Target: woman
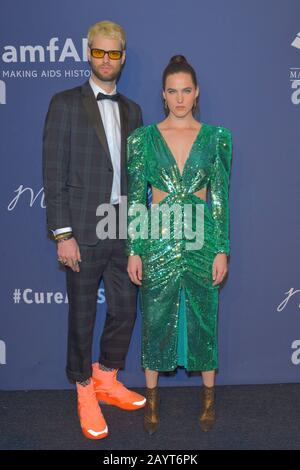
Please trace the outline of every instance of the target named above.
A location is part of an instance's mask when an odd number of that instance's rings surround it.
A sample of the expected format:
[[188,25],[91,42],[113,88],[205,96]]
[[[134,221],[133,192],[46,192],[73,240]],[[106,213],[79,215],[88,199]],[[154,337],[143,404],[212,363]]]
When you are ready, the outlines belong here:
[[[193,117],[199,93],[195,71],[183,56],[173,56],[163,74],[163,96],[168,117],[161,123],[139,128],[128,139],[128,175],[129,181],[128,204],[129,209],[128,272],[132,281],[141,287],[142,327],[142,365],[145,369],[147,389],[147,400],[145,409],[144,428],[151,434],[156,431],[159,420],[159,401],[157,384],[159,371],[169,371],[183,365],[188,371],[202,371],[203,382],[202,405],[199,421],[202,431],[211,429],[215,419],[214,398],[215,371],[218,366],[217,331],[218,289],[227,272],[227,256],[229,252],[228,231],[229,227],[228,192],[232,145],[230,131],[223,127],[200,123]],[[152,209],[164,209],[177,208],[166,223],[160,215],[157,237],[153,237]],[[137,224],[137,214],[147,203],[147,185],[152,188],[152,205]],[[203,233],[203,244],[189,242],[193,233],[196,238]],[[211,210],[207,204],[206,197],[209,188],[211,197]],[[150,221],[147,232],[143,229],[147,216]],[[183,234],[179,236],[178,227],[181,223]],[[182,210],[178,218],[178,206]]]

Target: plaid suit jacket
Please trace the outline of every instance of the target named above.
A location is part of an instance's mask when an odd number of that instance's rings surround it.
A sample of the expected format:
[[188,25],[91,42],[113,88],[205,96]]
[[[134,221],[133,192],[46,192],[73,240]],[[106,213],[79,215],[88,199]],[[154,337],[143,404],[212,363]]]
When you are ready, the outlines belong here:
[[[108,145],[99,109],[92,89],[88,81],[81,86],[55,94],[50,103],[45,123],[43,137],[43,175],[48,231],[71,226],[75,237],[79,244],[95,245],[98,241],[96,233],[96,226],[99,219],[96,215],[96,210],[99,204],[110,202],[110,198],[113,179],[113,168]],[[121,191],[123,196],[127,194],[126,160],[127,138],[132,131],[142,125],[142,116],[140,107],[135,103],[124,96],[120,95],[119,103],[121,130]]]

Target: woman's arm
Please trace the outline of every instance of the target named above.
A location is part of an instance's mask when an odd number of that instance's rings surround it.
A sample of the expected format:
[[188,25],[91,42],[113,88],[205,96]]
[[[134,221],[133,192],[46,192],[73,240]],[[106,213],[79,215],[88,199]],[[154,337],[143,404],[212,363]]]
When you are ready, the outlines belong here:
[[212,215],[214,222],[215,253],[225,253],[228,255],[230,251],[229,232],[229,204],[228,200],[229,192],[229,188],[230,168],[232,156],[232,141],[231,132],[227,129],[220,126],[217,130],[216,155],[213,167],[211,179],[211,197]]
[[139,255],[142,254],[142,231],[141,224],[142,212],[146,210],[147,190],[147,183],[145,161],[145,154],[146,138],[144,128],[140,128],[133,133],[128,139],[128,146],[127,150],[128,162],[127,166],[128,184],[128,231],[126,245],[126,252],[129,257],[127,270],[130,277],[131,281],[138,285],[141,285],[142,275],[142,263]]
[[229,231],[229,189],[230,167],[232,155],[232,141],[231,132],[227,129],[219,127],[217,130],[216,157],[214,163],[211,181],[212,216],[214,221],[214,226],[215,256],[212,268],[213,287],[220,284],[223,280],[228,271],[227,262],[227,256],[230,252]]

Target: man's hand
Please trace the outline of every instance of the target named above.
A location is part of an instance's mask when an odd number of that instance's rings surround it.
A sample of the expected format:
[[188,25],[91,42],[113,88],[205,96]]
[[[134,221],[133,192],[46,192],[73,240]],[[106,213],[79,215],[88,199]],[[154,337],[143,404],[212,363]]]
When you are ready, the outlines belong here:
[[213,286],[220,284],[223,280],[228,271],[227,264],[227,255],[224,253],[218,253],[215,257],[214,259],[212,268]]
[[132,282],[137,285],[141,286],[142,285],[141,280],[142,282],[142,261],[139,255],[133,255],[128,257],[128,264],[127,271]]
[[62,241],[57,244],[57,251],[58,259],[62,264],[71,268],[75,272],[79,272],[80,270],[79,266],[79,262],[81,262],[81,257],[79,247],[74,237],[67,240]]

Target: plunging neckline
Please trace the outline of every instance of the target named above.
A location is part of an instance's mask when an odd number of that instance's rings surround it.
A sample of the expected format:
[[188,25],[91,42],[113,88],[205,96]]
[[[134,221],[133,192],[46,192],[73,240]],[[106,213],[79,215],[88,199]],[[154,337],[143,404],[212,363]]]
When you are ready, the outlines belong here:
[[162,141],[168,153],[171,157],[175,164],[177,170],[181,178],[182,178],[187,164],[190,158],[195,145],[202,133],[202,130],[205,125],[203,122],[193,142],[186,159],[181,173],[177,162],[175,157],[170,148],[165,138],[162,133],[159,129],[157,124],[153,124]]

